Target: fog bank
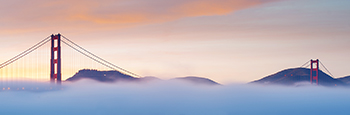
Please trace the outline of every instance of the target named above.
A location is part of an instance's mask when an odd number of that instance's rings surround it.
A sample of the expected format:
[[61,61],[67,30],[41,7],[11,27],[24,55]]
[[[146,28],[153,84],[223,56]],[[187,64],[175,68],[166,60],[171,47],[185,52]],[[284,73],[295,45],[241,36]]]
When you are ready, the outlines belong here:
[[247,85],[239,85],[235,84],[223,86],[213,86],[195,85],[177,81],[162,81],[137,84],[133,83],[118,83],[108,84],[87,80],[83,80],[75,83],[64,83],[62,89],[58,90],[37,92],[29,91],[14,91],[10,90],[0,91],[1,110],[0,114],[34,114],[51,115],[74,114],[97,115],[101,114],[106,115],[197,115],[259,115],[263,114],[267,115],[291,115],[310,114],[327,115],[334,114],[341,115],[350,114],[348,110],[349,104],[350,89],[339,87],[332,88],[312,86],[293,87],[275,86]]

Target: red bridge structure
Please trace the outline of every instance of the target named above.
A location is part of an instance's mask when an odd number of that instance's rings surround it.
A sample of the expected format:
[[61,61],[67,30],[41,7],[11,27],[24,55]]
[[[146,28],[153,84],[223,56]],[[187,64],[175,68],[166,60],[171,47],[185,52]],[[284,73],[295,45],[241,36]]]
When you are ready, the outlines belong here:
[[[26,50],[1,64],[0,65],[0,82],[3,87],[6,85],[12,85],[6,82],[11,81],[13,82],[20,81],[23,79],[27,79],[43,81],[48,81],[52,84],[56,84],[61,85],[63,77],[67,78],[72,76],[79,70],[84,69],[107,70],[115,70],[127,75],[135,77],[141,77],[134,73],[113,64],[92,53],[61,34],[60,34],[52,35],[44,39],[38,43]],[[305,63],[300,67],[309,67],[309,65],[305,66],[303,65],[310,64],[310,84],[316,83],[318,86],[319,80],[319,63],[330,73],[318,59]],[[62,57],[63,53],[63,49],[66,51],[72,51],[65,54],[64,53],[65,57]],[[67,49],[64,48],[61,43],[69,47]],[[51,41],[51,45],[49,46],[46,44]],[[39,51],[41,47],[43,47],[42,51]],[[44,62],[50,62],[50,64],[47,64]],[[48,59],[47,55],[51,55]],[[74,61],[69,61],[71,59]],[[46,67],[48,65],[51,67]],[[46,50],[50,49],[50,51]],[[49,70],[46,68],[50,68]],[[51,54],[44,54],[49,53]],[[70,55],[72,56],[65,56]],[[7,88],[10,89],[10,87]]]
[[57,84],[61,84],[62,79],[61,76],[61,41],[61,35],[59,34],[55,35],[51,35],[51,52],[50,69],[51,67],[50,75],[50,79],[51,83],[55,83],[56,82]]
[[[127,75],[135,77],[141,77],[134,73],[113,64],[92,53],[61,34],[52,35],[44,39],[38,43],[26,50],[1,64],[0,65],[0,85],[10,85],[15,82],[25,79],[44,81],[49,81],[53,84],[61,85],[62,79],[63,75],[71,77],[79,70],[83,69],[108,70],[115,70]],[[66,57],[62,57],[62,50],[68,51],[65,55]],[[48,49],[50,49],[49,53],[50,59],[47,58]],[[63,47],[62,48],[62,43],[69,47],[67,48]],[[51,41],[51,45],[46,44]],[[50,64],[44,63],[46,62],[50,62]],[[6,88],[4,89],[10,89],[10,87]],[[68,60],[71,58],[73,61]],[[47,67],[48,64],[51,67]],[[66,56],[66,55],[72,55],[70,56]],[[21,89],[20,87],[16,89]],[[66,60],[62,59],[66,58]],[[66,61],[66,63],[62,62]],[[49,70],[46,68],[50,68]]]
[[331,75],[331,77],[334,77],[330,72],[322,63],[319,59],[311,59],[311,60],[302,65],[301,68],[306,68],[310,67],[310,83],[312,84],[316,83],[314,84],[319,85],[319,77],[320,65],[322,65],[322,66],[327,72],[327,73]]
[[310,63],[311,61],[310,67],[311,65],[310,70],[310,79],[311,85],[315,79],[315,81],[318,86],[318,75],[319,71],[318,73],[319,69],[319,60],[318,59],[316,60],[311,60]]

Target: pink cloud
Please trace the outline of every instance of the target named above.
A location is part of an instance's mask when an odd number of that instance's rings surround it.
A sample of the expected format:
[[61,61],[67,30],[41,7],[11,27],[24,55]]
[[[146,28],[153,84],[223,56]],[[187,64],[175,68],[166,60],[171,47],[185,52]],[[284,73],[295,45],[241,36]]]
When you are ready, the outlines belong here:
[[272,1],[274,0],[264,0],[266,1],[258,0],[165,0],[167,1],[159,0],[116,0],[118,1],[110,0],[64,0],[58,1],[36,0],[27,1],[25,0],[18,0],[14,1],[1,1],[0,4],[1,9],[0,24],[3,23],[3,25],[0,29],[3,30],[18,32],[25,31],[57,28],[65,28],[68,26],[71,28],[83,28],[87,27],[108,28],[121,28],[140,25],[166,22],[188,17],[200,16],[223,15],[239,10],[251,7]]

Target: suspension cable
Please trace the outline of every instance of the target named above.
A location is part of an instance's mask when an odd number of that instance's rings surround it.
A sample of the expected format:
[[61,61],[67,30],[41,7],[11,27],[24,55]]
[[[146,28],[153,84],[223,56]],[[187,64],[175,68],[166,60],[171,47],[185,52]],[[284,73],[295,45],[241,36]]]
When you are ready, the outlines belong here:
[[49,41],[51,40],[49,38],[51,37],[48,37],[46,38],[30,48],[16,56],[5,62],[1,64],[0,65],[0,69],[12,63],[25,56],[39,48],[45,44]]
[[98,60],[94,58],[83,52],[69,44],[63,40],[61,40],[62,42],[73,49],[87,57],[97,62],[98,63],[103,65],[113,70],[114,70],[118,71],[116,69]]
[[310,62],[308,60],[306,63],[299,67],[303,68],[301,67],[306,67],[308,66],[304,66]]
[[36,47],[47,40],[48,39],[50,38],[50,36],[46,38],[41,41],[28,49],[24,51],[16,56],[1,64],[0,65],[1,66],[2,66],[7,63],[11,61],[12,60],[17,59],[15,58],[19,57],[29,51]]
[[[103,59],[87,50],[75,43],[69,39],[62,35],[62,37],[77,47],[91,55],[100,60],[118,69],[130,74],[135,76],[138,77],[142,77],[138,75],[129,71],[127,71],[127,70],[113,64]],[[97,61],[94,59],[93,59],[93,60]],[[104,63],[103,65],[105,65]],[[115,68],[114,70],[116,70]]]
[[329,73],[331,72],[325,67],[321,61],[320,62],[323,67],[324,68],[325,68],[328,73],[333,77],[335,77],[331,74],[333,73]]
[[310,66],[310,63],[305,66],[303,67],[307,67]]
[[109,68],[114,70],[115,69],[103,63],[88,55],[83,52],[82,52],[74,47],[63,40],[61,40],[62,42],[73,49],[77,51],[85,56],[86,56],[91,59],[103,65],[104,65]]

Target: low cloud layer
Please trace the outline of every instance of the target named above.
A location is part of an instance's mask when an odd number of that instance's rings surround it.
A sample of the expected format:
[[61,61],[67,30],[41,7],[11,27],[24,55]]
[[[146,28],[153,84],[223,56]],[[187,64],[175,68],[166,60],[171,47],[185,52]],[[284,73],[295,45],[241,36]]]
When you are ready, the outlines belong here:
[[198,86],[174,81],[164,82],[151,82],[143,84],[129,84],[125,83],[105,84],[87,80],[74,83],[65,83],[62,90],[38,92],[26,91],[10,91],[6,90],[0,91],[1,107],[0,114],[49,114],[53,115],[72,114],[100,114],[147,115],[232,115],[236,114],[243,115],[255,115],[259,114],[278,115],[314,114],[323,115],[338,114],[336,115],[349,114],[348,110],[349,102],[348,97],[350,94],[348,88],[337,87],[333,88],[310,86],[299,87],[265,86],[243,85],[211,86]]

